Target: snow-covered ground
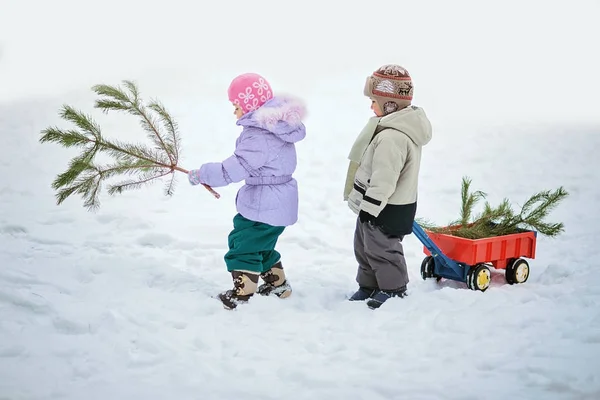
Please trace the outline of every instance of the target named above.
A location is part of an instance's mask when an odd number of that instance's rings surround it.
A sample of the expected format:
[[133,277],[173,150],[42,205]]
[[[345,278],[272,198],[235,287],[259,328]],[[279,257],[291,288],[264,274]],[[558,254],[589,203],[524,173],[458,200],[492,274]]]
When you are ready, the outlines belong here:
[[[434,124],[434,139],[424,150],[418,216],[444,223],[458,216],[461,176],[470,175],[475,188],[488,192],[492,203],[508,197],[516,206],[537,191],[565,186],[570,195],[549,217],[565,223],[566,232],[556,240],[540,237],[527,284],[508,286],[501,271],[494,271],[492,287],[482,294],[455,282],[421,281],[419,273],[423,247],[413,235],[404,240],[411,281],[409,298],[391,300],[377,311],[344,299],[354,291],[356,267],[352,250],[354,217],[341,200],[348,150],[369,114],[369,102],[361,95],[364,76],[384,61],[363,59],[359,68],[316,67],[305,59],[311,78],[296,80],[279,69],[274,80],[285,89],[305,97],[309,107],[308,136],[299,146],[300,222],[283,233],[279,246],[295,294],[286,300],[258,297],[231,313],[210,297],[232,285],[223,261],[238,185],[218,190],[223,197],[216,201],[205,189],[190,186],[182,173],[174,197],[163,197],[160,184],[115,197],[103,196],[99,212],[87,213],[76,196],[56,207],[50,183],[74,153],[53,145],[38,144],[40,130],[55,124],[65,127],[56,114],[64,102],[92,112],[88,83],[119,83],[90,64],[90,75],[60,76],[36,92],[35,84],[23,86],[34,66],[19,75],[19,56],[30,54],[18,44],[33,44],[15,35],[0,54],[0,70],[6,90],[0,94],[0,400],[83,399],[275,399],[565,399],[590,400],[600,398],[600,286],[596,275],[600,256],[599,175],[600,121],[592,111],[595,97],[585,98],[599,82],[597,76],[586,75],[595,65],[565,56],[572,78],[552,82],[569,86],[578,97],[552,108],[562,96],[542,87],[548,71],[527,75],[552,57],[546,51],[550,39],[539,44],[539,62],[521,59],[520,85],[529,79],[537,84],[513,90],[505,80],[482,72],[471,83],[461,74],[464,92],[449,93],[437,66],[457,72],[471,64],[461,58],[437,59],[426,49],[407,56],[426,68],[415,67],[418,102],[429,112]],[[238,131],[224,92],[233,74],[262,65],[252,58],[218,74],[204,76],[184,67],[140,75],[142,94],[162,99],[180,123],[184,150],[181,165],[188,169],[229,156]],[[107,135],[129,141],[145,139],[132,117],[94,114]],[[117,79],[137,78],[129,73],[143,70],[140,54],[137,67],[111,67]],[[519,55],[535,44],[531,35],[516,43]],[[60,43],[43,44],[44,54],[64,50]],[[574,44],[578,34],[585,29],[579,23],[570,30]],[[539,14],[521,9],[520,23]],[[516,107],[507,107],[508,91],[514,95]],[[556,31],[537,29],[553,39]],[[207,57],[218,71],[219,58]],[[402,54],[386,54],[401,63]],[[579,18],[591,19],[591,8]],[[324,37],[311,38],[316,47]],[[571,6],[579,11],[587,1]]]

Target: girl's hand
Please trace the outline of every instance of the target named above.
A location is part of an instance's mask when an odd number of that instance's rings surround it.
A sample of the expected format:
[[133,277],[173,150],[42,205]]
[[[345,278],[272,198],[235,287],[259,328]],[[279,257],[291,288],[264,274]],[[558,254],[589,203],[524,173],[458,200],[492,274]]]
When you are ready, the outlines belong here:
[[190,170],[188,173],[188,179],[191,185],[197,185],[201,183],[202,183],[200,179],[200,170],[198,169],[194,170]]
[[200,170],[194,170],[188,171],[182,168],[178,167],[174,168],[182,172],[187,173],[190,184],[195,185],[202,184],[215,198],[219,199],[220,195],[209,186],[201,182],[200,175]]

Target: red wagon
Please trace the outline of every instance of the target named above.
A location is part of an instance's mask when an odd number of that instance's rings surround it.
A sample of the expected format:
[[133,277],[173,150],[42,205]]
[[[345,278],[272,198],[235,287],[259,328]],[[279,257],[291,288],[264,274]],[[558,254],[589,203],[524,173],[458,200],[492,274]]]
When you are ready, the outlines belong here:
[[535,259],[537,232],[529,230],[523,230],[518,233],[479,239],[468,239],[452,235],[430,232],[426,232],[415,222],[413,230],[424,246],[425,257],[421,266],[421,274],[423,279],[432,278],[440,279],[445,278],[465,282],[470,289],[484,291],[489,287],[491,280],[490,266],[499,269],[504,269],[506,279],[509,284],[523,283],[529,278],[529,265],[525,258]]

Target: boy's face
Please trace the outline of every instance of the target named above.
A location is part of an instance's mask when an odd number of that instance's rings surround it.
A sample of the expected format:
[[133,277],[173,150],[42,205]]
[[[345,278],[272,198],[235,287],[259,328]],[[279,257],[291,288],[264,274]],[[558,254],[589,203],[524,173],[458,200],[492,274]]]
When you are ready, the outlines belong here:
[[377,102],[374,101],[376,100],[371,100],[372,102],[371,106],[371,110],[374,112],[377,117],[379,117],[383,116],[383,113],[380,108]]
[[233,104],[234,108],[234,115],[235,115],[237,119],[241,118],[243,114],[243,110],[242,109],[239,105]]

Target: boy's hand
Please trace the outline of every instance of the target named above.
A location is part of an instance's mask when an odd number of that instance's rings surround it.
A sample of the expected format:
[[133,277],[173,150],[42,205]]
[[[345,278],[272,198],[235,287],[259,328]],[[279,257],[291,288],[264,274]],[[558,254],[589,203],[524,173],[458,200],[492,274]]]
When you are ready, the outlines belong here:
[[359,219],[361,223],[369,222],[373,222],[375,221],[375,217],[367,212],[363,210],[362,209],[359,213]]
[[197,185],[203,182],[201,181],[200,176],[200,170],[198,169],[194,170],[190,170],[188,173],[188,179],[191,185]]

